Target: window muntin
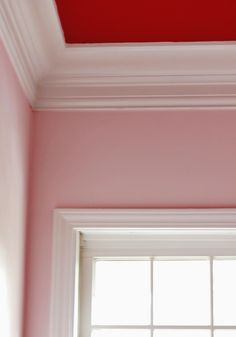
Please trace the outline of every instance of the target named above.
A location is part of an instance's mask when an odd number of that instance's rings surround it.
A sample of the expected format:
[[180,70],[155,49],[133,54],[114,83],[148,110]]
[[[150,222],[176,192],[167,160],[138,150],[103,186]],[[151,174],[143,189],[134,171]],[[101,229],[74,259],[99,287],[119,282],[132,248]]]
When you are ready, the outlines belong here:
[[[236,258],[201,257],[175,257],[122,257],[98,258],[94,256],[89,259],[92,267],[91,276],[91,297],[87,299],[93,304],[87,312],[90,317],[86,320],[88,325],[87,335],[83,337],[181,337],[189,336],[196,337],[227,337],[236,336],[236,325],[233,320],[235,313],[234,299],[236,295],[236,291],[233,286],[235,275]],[[226,311],[221,310],[222,298],[224,299],[223,291],[227,294],[229,289],[232,297],[227,296],[228,301],[223,302]],[[229,313],[230,320],[225,320],[224,313]],[[127,267],[129,263],[133,266],[133,270]],[[232,276],[232,281],[226,281]],[[134,295],[137,291],[137,301]],[[101,305],[103,297],[105,304]],[[222,287],[222,278],[225,283]],[[127,306],[124,302],[127,297]],[[109,282],[113,282],[111,288]]]

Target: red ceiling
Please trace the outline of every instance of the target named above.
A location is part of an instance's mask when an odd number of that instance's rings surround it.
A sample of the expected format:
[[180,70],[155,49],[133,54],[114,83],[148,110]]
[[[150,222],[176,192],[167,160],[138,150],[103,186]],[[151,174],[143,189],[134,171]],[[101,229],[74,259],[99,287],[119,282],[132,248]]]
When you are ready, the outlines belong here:
[[56,0],[57,5],[67,43],[96,43],[119,42],[162,42],[173,41],[177,42],[182,41],[225,41],[236,40],[236,0]]

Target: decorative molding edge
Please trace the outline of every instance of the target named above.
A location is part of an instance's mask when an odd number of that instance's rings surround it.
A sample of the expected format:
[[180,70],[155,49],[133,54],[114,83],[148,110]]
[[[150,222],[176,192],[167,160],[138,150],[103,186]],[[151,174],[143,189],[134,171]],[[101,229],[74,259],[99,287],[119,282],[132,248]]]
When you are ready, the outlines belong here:
[[57,209],[54,213],[53,256],[53,262],[51,300],[51,316],[50,337],[73,337],[78,336],[74,320],[75,316],[75,290],[78,285],[78,278],[76,275],[79,263],[79,254],[80,232],[96,229],[98,231],[108,228],[116,231],[128,229],[146,230],[150,229],[165,232],[165,240],[167,230],[172,228],[175,233],[180,230],[193,236],[190,231],[197,229],[204,235],[204,230],[207,230],[208,239],[212,235],[212,242],[215,239],[223,238],[224,242],[231,242],[235,248],[236,238],[236,209],[128,209]]
[[56,209],[54,212],[54,222],[61,225],[61,227],[70,226],[74,229],[82,227],[90,227],[105,226],[121,228],[124,227],[137,228],[141,227],[150,228],[154,227],[155,228],[164,226],[164,228],[215,228],[236,228],[236,209],[232,208],[218,209],[211,209]]
[[64,39],[54,0],[42,0],[38,1],[22,0],[0,0],[0,34],[18,76],[23,89],[34,110],[73,110],[82,109],[151,108],[218,107],[222,108],[231,107],[236,108],[236,43],[192,43],[116,44],[66,45]]
[[125,44],[67,47],[55,67],[39,85],[35,109],[39,110],[58,109],[62,110],[91,109],[121,108],[198,107],[236,107],[236,44],[218,43],[200,44],[180,43],[160,44]]
[[37,87],[41,80],[50,69],[57,55],[62,53],[64,49],[64,39],[57,15],[55,9],[54,2],[51,0],[32,1],[28,0],[0,0],[0,36],[7,51],[14,68],[16,72],[23,90],[31,105],[35,104],[34,103]]
[[52,85],[47,83],[41,83],[35,104],[34,109],[39,111],[48,110],[66,110],[89,109],[114,109],[121,108],[128,109],[151,108],[206,108],[210,107],[221,108],[236,108],[236,83],[225,82],[225,78],[223,75],[220,83],[214,83],[214,78],[209,76],[209,83],[202,82],[200,77],[195,84],[191,79],[186,80],[184,77],[178,77],[178,82],[174,83],[175,78],[169,77],[169,83],[165,83],[166,79],[161,83],[158,77],[155,84],[155,79],[150,78],[150,82],[142,83],[143,77],[125,77],[105,77],[99,79],[100,83],[95,79],[94,81],[90,78],[91,83],[85,80],[84,84],[82,78],[78,78],[78,82],[69,84],[68,77],[63,85],[60,78],[60,84],[56,82]]

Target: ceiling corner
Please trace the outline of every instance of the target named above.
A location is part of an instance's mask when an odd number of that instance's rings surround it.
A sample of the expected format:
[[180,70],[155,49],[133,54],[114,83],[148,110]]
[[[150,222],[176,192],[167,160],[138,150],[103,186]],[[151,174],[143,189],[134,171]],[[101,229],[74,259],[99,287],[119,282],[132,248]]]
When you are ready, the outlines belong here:
[[33,105],[35,100],[37,87],[39,82],[46,74],[50,69],[52,64],[57,56],[64,48],[64,39],[59,19],[56,12],[54,3],[50,0],[42,0],[35,2],[28,0],[17,1],[11,0],[1,0],[0,5],[0,36],[7,51],[9,56],[25,94],[31,105]]
[[54,1],[50,0],[33,1],[29,0],[0,0],[0,34],[26,95],[34,110],[118,109],[161,108],[204,108],[208,107],[227,108],[236,108],[236,42],[182,43],[82,44],[73,46],[65,44],[62,30]]

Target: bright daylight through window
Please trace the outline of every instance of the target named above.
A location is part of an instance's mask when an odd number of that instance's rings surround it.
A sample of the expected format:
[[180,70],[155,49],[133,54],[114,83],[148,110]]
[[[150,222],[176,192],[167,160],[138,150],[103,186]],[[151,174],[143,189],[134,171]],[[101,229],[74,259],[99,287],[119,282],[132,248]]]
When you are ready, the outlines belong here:
[[165,210],[153,209],[143,210],[111,209],[85,210],[57,210],[55,214],[53,265],[51,321],[51,337],[236,337],[236,210],[215,209],[199,210]]
[[85,293],[81,310],[86,313],[82,318],[86,337],[228,337],[236,337],[236,259],[232,257],[195,256],[143,257],[98,257],[94,256],[90,259],[84,259],[82,273],[88,270],[87,264],[92,264],[90,277],[88,271],[82,283],[90,280],[91,284]]

